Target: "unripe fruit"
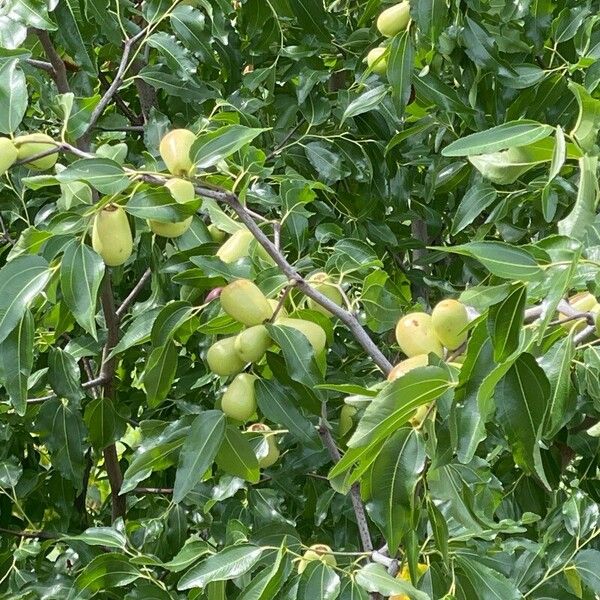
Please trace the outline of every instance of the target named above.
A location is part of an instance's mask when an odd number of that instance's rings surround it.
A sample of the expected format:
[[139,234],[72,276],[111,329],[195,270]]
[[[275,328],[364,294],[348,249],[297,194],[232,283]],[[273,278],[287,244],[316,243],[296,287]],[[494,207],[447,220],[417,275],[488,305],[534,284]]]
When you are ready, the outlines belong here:
[[265,326],[263,325],[258,325],[247,328],[235,337],[235,349],[241,359],[245,362],[256,362],[260,361],[272,343],[272,341]]
[[235,377],[223,395],[221,402],[221,409],[227,416],[237,421],[247,421],[256,411],[257,406],[255,396],[254,385],[257,377],[253,375],[245,373],[241,373]]
[[440,301],[434,308],[431,317],[434,331],[441,343],[450,350],[454,350],[458,348],[467,340],[468,334],[466,328],[469,322],[469,317],[466,307],[458,301],[450,299]]
[[224,263],[233,263],[239,259],[248,255],[249,246],[253,238],[251,232],[246,229],[240,229],[232,234],[230,238],[226,240],[216,253],[216,256],[221,259]]
[[[330,277],[324,272],[319,272],[312,275],[308,280],[312,287],[313,287],[329,299],[338,306],[342,306],[344,302],[343,296],[340,290],[336,285],[332,283]],[[309,298],[308,303],[309,308],[317,311],[326,316],[331,316],[331,312],[317,303],[313,299]]]
[[256,285],[252,281],[245,279],[239,279],[229,284],[222,289],[220,296],[221,306],[225,312],[237,321],[249,326],[257,325],[261,324],[272,316],[273,311],[266,297]]
[[377,27],[381,34],[387,37],[391,37],[406,29],[410,20],[410,5],[408,0],[403,1],[383,11],[379,16],[377,20]]
[[187,129],[176,129],[167,133],[162,139],[159,146],[159,152],[168,170],[174,175],[186,175],[191,171],[193,164],[190,154],[191,148],[196,139],[195,134]]
[[340,414],[339,420],[338,431],[339,437],[343,437],[352,429],[353,425],[353,417],[357,414],[357,409],[353,406],[347,405],[349,404],[344,404],[341,409]]
[[[577,312],[590,312],[598,314],[600,311],[600,305],[595,296],[588,292],[579,292],[569,299],[570,306]],[[580,331],[586,326],[586,319],[576,319],[578,320],[569,321],[561,325],[567,332],[575,331],[576,332]],[[560,312],[560,318],[563,319],[568,316]]]
[[133,241],[130,227],[125,211],[119,206],[112,204],[106,207],[95,216],[92,232],[92,247],[103,259],[106,265],[111,267],[122,265],[131,256],[133,248]]
[[[192,222],[192,215],[182,221],[176,222],[164,222],[153,220],[148,220],[148,224],[150,228],[154,233],[163,237],[172,238],[178,237],[188,230]],[[170,192],[173,198],[179,203],[186,203],[194,200],[195,196],[195,190],[193,185],[190,181],[178,178],[173,178],[166,182],[165,186]]]
[[[408,565],[404,565],[401,571],[397,574],[396,578],[402,580],[407,581],[411,581],[409,568]],[[428,569],[428,565],[420,562],[417,566],[417,571],[419,580]],[[410,600],[409,596],[405,594],[401,594],[399,595],[393,595],[389,597],[389,600]]]
[[[35,133],[16,137],[13,145],[17,148],[19,160],[26,160],[33,156],[52,149],[56,147],[53,138],[43,133]],[[52,168],[57,161],[58,153],[54,153],[27,163],[27,167],[33,170],[47,170]]]
[[17,149],[10,139],[6,138],[0,138],[0,175],[4,174],[16,161],[18,157],[18,153]]
[[282,317],[276,320],[276,324],[293,328],[303,333],[314,349],[315,354],[319,354],[324,350],[326,343],[326,334],[323,328],[319,325],[313,322],[302,319]]
[[334,567],[338,565],[335,556],[331,552],[331,548],[324,544],[316,544],[309,547],[304,554],[298,564],[298,573],[302,574],[310,562],[318,560],[329,566]]
[[383,47],[376,47],[369,51],[367,58],[367,63],[369,67],[375,73],[381,76],[385,76],[387,72],[387,58],[383,55],[387,53],[387,49]]
[[395,332],[396,338],[399,345],[402,350],[409,358],[420,354],[434,353],[442,357],[443,349],[433,329],[431,316],[425,313],[419,312],[415,312],[402,317],[398,322]]
[[212,240],[215,242],[220,243],[224,240],[226,236],[226,232],[222,231],[214,224],[210,224],[207,228]]
[[[268,451],[266,455],[259,458],[258,461],[260,468],[267,468],[276,463],[280,456],[280,452],[277,446],[277,444],[273,436],[265,436],[268,447]],[[260,423],[256,423],[248,426],[248,431],[259,433],[267,433],[272,431],[267,425]]]
[[208,349],[207,356],[207,360],[210,370],[217,375],[224,376],[234,375],[242,371],[246,363],[239,357],[234,347],[235,337],[227,337],[216,342]]
[[428,355],[424,354],[420,354],[406,359],[396,365],[390,372],[387,377],[388,381],[393,381],[399,378],[415,368],[426,366],[428,365]]

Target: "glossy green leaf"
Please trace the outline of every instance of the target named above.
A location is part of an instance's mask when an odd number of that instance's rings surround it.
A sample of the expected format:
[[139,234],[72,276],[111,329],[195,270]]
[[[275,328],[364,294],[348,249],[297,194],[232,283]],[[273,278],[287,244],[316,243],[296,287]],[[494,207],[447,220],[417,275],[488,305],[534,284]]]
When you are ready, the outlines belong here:
[[423,592],[418,591],[408,582],[399,578],[395,578],[388,574],[384,566],[376,563],[370,563],[360,569],[356,574],[356,583],[368,592],[377,592],[385,596],[405,594],[412,600],[431,600],[429,595]]
[[164,345],[154,348],[149,355],[144,371],[143,376],[144,387],[149,405],[155,408],[167,398],[175,377],[177,367],[178,357],[177,350],[173,342],[169,341]]
[[114,161],[106,158],[82,158],[74,162],[56,176],[57,180],[62,183],[67,183],[79,181],[84,181],[101,193],[106,194],[118,194],[128,187],[129,180],[122,167]]
[[222,443],[216,455],[215,459],[219,467],[228,473],[244,479],[252,483],[257,483],[260,477],[260,473],[258,464],[258,460],[254,451],[247,439],[237,428],[227,426]]
[[519,346],[523,324],[524,310],[527,297],[527,287],[521,284],[515,286],[501,302],[490,307],[488,315],[488,327],[494,348],[494,362],[502,362],[517,350]]
[[143,575],[134,565],[130,564],[128,557],[123,554],[115,553],[111,553],[99,555],[86,565],[84,569],[75,581],[75,587],[79,591],[78,598],[84,598],[89,597],[103,590],[126,586]]
[[20,67],[18,59],[14,59],[3,62],[0,66],[0,105],[5,107],[0,114],[0,132],[6,134],[10,134],[16,131],[22,120],[27,109],[28,102],[28,98],[25,75]]

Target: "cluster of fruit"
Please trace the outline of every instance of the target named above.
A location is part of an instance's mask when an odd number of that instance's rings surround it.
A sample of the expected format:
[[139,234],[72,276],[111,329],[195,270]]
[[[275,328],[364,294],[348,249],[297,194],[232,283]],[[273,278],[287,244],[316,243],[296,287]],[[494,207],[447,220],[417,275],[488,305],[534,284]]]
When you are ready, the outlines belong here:
[[[57,145],[51,137],[46,134],[40,133],[35,133],[16,137],[12,140],[8,138],[0,138],[0,175],[4,174],[10,168],[18,161],[24,161],[30,169],[40,171],[50,169],[56,164],[58,153],[54,152],[42,157],[34,158],[34,157],[56,149]],[[27,160],[33,158],[33,160]]]
[[[377,20],[377,27],[380,33],[385,37],[390,38],[407,29],[410,21],[410,5],[408,0],[403,1],[383,11],[379,16]],[[369,68],[375,73],[381,76],[385,76],[387,72],[389,47],[384,45],[371,49],[368,54],[366,60]]]
[[[221,339],[212,344],[208,350],[206,359],[211,372],[221,376],[235,376],[221,398],[221,409],[230,418],[237,422],[245,422],[254,417],[257,409],[255,390],[256,375],[242,372],[248,364],[261,361],[268,349],[274,344],[265,323],[275,318],[274,323],[295,329],[305,336],[317,355],[324,351],[326,344],[326,334],[322,327],[314,322],[298,318],[289,318],[282,306],[275,315],[279,303],[275,300],[267,298],[254,282],[246,279],[238,279],[223,288],[219,298],[223,311],[245,327],[239,334]],[[259,467],[264,468],[272,465],[279,457],[279,450],[270,429],[262,423],[255,423],[249,427],[248,431],[265,434],[268,445],[268,454],[259,458]]]

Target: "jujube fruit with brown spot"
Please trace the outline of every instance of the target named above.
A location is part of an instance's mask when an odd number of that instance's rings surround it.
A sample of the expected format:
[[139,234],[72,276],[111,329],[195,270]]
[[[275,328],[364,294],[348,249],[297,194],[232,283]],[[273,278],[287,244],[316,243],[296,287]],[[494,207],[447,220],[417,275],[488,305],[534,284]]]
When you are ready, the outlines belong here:
[[433,353],[442,356],[443,350],[442,346],[434,331],[431,316],[422,312],[415,312],[402,317],[398,322],[396,328],[395,333],[398,344],[406,356],[411,357],[421,354],[426,354]]

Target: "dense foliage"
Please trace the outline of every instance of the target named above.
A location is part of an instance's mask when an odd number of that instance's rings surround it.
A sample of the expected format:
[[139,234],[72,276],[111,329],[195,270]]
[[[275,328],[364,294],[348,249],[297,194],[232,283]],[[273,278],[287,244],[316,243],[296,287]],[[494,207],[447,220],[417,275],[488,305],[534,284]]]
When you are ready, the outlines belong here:
[[[248,600],[482,599],[591,599],[600,595],[600,364],[594,320],[599,309],[600,221],[597,216],[600,112],[600,2],[556,1],[413,0],[409,13],[382,0],[5,0],[0,3],[0,206],[0,598],[39,600],[86,598]],[[458,299],[469,308],[469,342],[442,352],[439,340],[414,353],[397,325],[406,314],[430,312],[444,298]],[[401,351],[423,355],[387,379],[391,368],[405,357]],[[465,338],[459,317],[445,343],[453,347]],[[246,289],[219,290],[241,278]]]

